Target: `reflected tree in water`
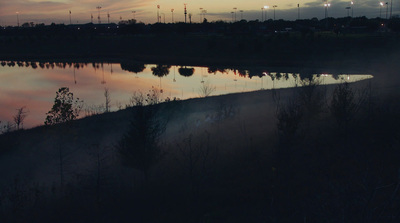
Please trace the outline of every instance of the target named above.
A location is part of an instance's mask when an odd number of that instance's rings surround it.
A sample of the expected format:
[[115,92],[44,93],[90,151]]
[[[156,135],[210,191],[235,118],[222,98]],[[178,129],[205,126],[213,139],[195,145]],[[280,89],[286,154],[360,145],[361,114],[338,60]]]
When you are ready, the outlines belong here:
[[253,69],[249,69],[247,73],[248,73],[249,78],[252,79],[250,78],[257,76],[255,77],[260,77],[260,79],[263,75],[264,77],[264,73],[269,73],[263,70],[264,69],[256,68],[251,68]]
[[209,67],[208,68],[208,73],[212,74],[210,73],[216,74],[217,72],[224,73],[228,73],[227,69],[229,68],[221,67],[211,66]]
[[195,70],[194,68],[188,68],[185,66],[186,67],[182,67],[178,69],[179,74],[186,77],[189,77],[193,75]]
[[144,64],[135,62],[122,62],[120,65],[122,70],[125,70],[130,72],[137,73],[143,72],[145,68],[146,68]]
[[159,64],[156,67],[152,67],[151,70],[152,70],[152,74],[156,76],[162,78],[160,77],[167,76],[169,74],[169,70],[171,67],[171,65],[163,65]]
[[33,69],[37,69],[37,67],[38,67],[36,62],[31,62],[30,64]]
[[45,67],[45,63],[41,62],[39,62],[39,67],[42,69],[46,68]]
[[248,71],[243,69],[237,69],[237,71],[240,77],[247,77],[248,73]]
[[[169,70],[171,67],[171,65],[163,65],[159,64],[155,67],[152,67],[151,70],[152,70],[152,74],[158,77],[160,77],[160,88],[163,88],[162,87],[161,82],[161,78],[168,75],[169,74]],[[161,94],[163,91],[164,90],[160,89]]]

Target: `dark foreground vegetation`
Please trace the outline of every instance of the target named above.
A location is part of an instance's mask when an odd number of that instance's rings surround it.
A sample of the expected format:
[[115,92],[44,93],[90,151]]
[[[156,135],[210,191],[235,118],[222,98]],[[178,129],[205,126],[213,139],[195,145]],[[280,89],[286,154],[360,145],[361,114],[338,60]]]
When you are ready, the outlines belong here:
[[396,17],[389,19],[359,17],[355,18],[347,17],[343,18],[314,19],[290,21],[281,20],[255,21],[241,21],[233,23],[221,22],[185,23],[163,24],[165,23],[148,24],[138,23],[134,20],[128,21],[123,21],[119,24],[102,24],[62,25],[25,24],[21,27],[6,27],[0,30],[0,60],[18,60],[41,59],[52,61],[73,59],[77,61],[114,61],[121,62],[134,59],[140,61],[150,63],[172,63],[194,65],[242,65],[301,66],[344,66],[349,67],[356,66],[363,67],[371,61],[384,61],[391,53],[399,50],[398,34],[400,29],[400,19]]
[[149,95],[138,96],[134,107],[114,113],[108,113],[58,125],[52,125],[0,135],[2,177],[0,195],[0,221],[5,222],[289,222],[398,222],[400,218],[400,161],[399,128],[400,124],[399,103],[396,95],[382,94],[368,81],[352,85],[320,86],[314,80],[304,79],[300,88],[272,91],[263,91],[157,104],[157,99]]

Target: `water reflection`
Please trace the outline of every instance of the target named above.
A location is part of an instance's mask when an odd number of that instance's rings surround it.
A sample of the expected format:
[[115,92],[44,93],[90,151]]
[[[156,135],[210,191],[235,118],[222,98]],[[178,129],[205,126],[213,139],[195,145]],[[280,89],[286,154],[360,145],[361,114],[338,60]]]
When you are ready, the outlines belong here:
[[154,65],[135,62],[124,62],[120,64],[102,63],[42,62],[28,61],[1,61],[0,76],[1,80],[0,85],[0,121],[11,121],[17,109],[25,106],[30,112],[25,120],[24,127],[30,127],[43,124],[46,112],[51,108],[57,90],[61,87],[69,87],[76,97],[83,98],[87,114],[100,113],[105,105],[104,91],[105,87],[109,90],[111,97],[111,110],[117,110],[129,103],[129,99],[135,91],[140,91],[145,93],[154,88],[158,89],[162,92],[161,99],[172,98],[186,99],[201,96],[205,83],[209,84],[213,91],[211,95],[218,95],[239,92],[244,92],[264,89],[285,88],[301,86],[308,80],[315,79],[321,84],[336,84],[344,81],[351,82],[372,78],[372,75],[364,74],[322,74],[312,70],[304,70],[297,72],[279,72],[258,67],[242,68],[216,66],[206,67],[180,66],[161,64]]

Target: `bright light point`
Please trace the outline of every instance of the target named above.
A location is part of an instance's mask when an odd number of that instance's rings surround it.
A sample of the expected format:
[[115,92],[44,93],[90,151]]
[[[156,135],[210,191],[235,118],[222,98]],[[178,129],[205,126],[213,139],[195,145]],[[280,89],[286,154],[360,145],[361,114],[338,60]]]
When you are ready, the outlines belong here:
[[268,9],[270,7],[268,6],[264,6],[264,9]]
[[380,4],[382,7],[384,5],[381,1]]

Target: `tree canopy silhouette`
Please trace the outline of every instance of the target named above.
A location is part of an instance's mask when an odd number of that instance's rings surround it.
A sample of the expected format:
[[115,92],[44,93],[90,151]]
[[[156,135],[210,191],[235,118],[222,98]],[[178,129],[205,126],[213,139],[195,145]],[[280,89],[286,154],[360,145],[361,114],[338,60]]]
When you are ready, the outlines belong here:
[[139,63],[135,62],[122,62],[120,65],[122,70],[125,70],[130,72],[137,73],[144,72],[142,71],[146,68],[144,64]]
[[74,120],[78,117],[83,105],[83,101],[78,98],[74,99],[73,93],[69,91],[69,87],[62,87],[56,92],[56,96],[53,105],[51,109],[48,113],[45,121],[45,125],[52,125],[66,122]]
[[169,74],[169,70],[171,66],[169,65],[163,65],[159,64],[155,67],[153,67],[151,68],[153,75],[154,75],[158,77],[168,76],[167,75]]
[[188,68],[185,66],[186,67],[182,67],[178,69],[179,74],[183,76],[188,77],[192,76],[195,70],[194,68]]

